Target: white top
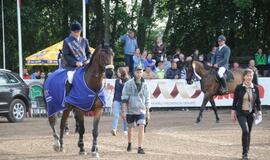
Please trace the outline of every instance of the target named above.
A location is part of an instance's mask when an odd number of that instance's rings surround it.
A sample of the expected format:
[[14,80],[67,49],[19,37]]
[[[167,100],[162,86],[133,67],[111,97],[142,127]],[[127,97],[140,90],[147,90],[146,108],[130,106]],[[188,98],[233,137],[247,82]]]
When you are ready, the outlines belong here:
[[221,45],[223,46],[219,46],[219,51],[225,46],[227,45],[225,44]]

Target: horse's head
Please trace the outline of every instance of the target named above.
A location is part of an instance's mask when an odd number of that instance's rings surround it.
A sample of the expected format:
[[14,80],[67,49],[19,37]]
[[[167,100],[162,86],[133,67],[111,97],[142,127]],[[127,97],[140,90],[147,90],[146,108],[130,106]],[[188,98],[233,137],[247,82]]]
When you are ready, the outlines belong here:
[[192,60],[188,60],[187,62],[186,60],[185,70],[186,68],[186,80],[188,84],[192,84],[193,82],[194,74],[193,61]]
[[108,72],[113,72],[114,67],[113,62],[114,53],[110,45],[106,43],[102,43],[104,44],[99,45],[96,50],[94,54],[95,58],[93,57],[93,61],[95,59],[95,62],[97,59],[99,67],[103,69],[103,71]]

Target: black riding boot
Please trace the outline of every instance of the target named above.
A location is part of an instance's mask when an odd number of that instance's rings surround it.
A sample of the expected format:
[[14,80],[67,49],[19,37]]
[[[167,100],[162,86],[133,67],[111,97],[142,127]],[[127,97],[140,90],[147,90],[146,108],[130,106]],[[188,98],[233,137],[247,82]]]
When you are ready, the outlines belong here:
[[71,85],[67,80],[66,84],[65,88],[66,86],[66,97],[68,95],[72,87],[72,83]]
[[225,78],[223,76],[221,79],[220,77],[221,85],[221,93],[223,94],[228,93],[228,90]]

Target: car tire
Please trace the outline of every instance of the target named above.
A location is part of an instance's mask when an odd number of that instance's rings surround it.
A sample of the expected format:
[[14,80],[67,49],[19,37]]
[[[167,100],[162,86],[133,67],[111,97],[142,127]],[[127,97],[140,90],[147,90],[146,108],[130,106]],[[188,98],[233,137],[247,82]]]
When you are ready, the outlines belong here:
[[9,114],[8,114],[7,118],[9,122],[21,122],[23,121],[26,114],[26,106],[24,102],[22,100],[18,99],[14,99],[10,104],[9,110]]

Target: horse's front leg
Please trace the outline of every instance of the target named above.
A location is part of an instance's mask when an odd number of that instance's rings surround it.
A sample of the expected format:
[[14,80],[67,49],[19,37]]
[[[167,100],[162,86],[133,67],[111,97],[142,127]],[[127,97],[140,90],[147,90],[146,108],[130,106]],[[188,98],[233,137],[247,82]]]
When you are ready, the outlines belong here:
[[200,109],[200,110],[199,114],[197,118],[196,123],[199,123],[200,122],[202,118],[202,114],[205,109],[205,107],[208,101],[209,101],[207,97],[205,95]]
[[55,127],[57,119],[55,118],[57,118],[56,115],[52,115],[54,116],[51,116],[48,118],[50,126],[51,127],[53,131],[54,143],[53,147],[55,151],[60,151],[60,146],[59,135],[58,135],[56,130]]
[[99,123],[103,110],[102,106],[100,105],[96,105],[94,111],[94,115],[93,128],[92,132],[93,140],[91,152],[92,152],[92,156],[97,158],[99,157],[97,144],[98,130]]
[[214,99],[213,98],[213,97],[209,100],[214,111],[216,118],[216,123],[219,123],[219,119],[220,120],[218,115],[217,110]]
[[63,114],[61,119],[60,130],[60,151],[63,152],[64,152],[63,143],[64,130],[66,125],[66,122],[68,118],[70,112],[72,108],[71,106],[68,106],[66,110],[63,111]]
[[86,155],[85,148],[84,150],[84,145],[83,136],[85,132],[84,121],[84,111],[80,110],[76,110],[76,123],[78,123],[78,130],[79,134],[78,147],[80,148],[79,153],[81,155]]
[[75,128],[75,133],[78,133],[79,131],[79,122],[78,115],[79,117],[78,110],[74,109],[73,108],[73,112],[76,123]]

